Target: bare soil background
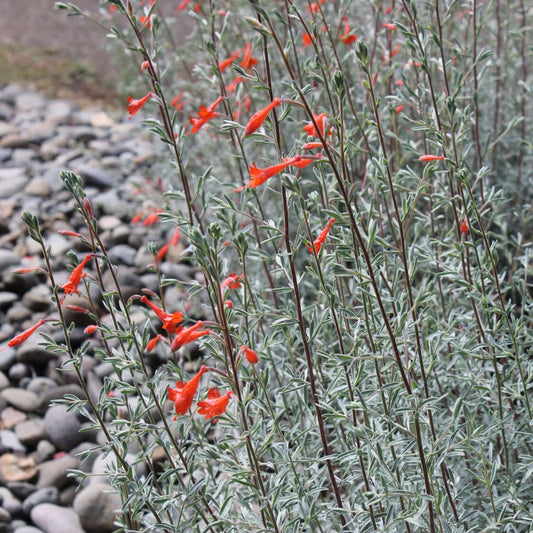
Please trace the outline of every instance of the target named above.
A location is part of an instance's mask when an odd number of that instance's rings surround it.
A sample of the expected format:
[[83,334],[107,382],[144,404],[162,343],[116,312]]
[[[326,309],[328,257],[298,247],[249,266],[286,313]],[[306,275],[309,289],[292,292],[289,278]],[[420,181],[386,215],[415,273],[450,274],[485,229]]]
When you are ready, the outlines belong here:
[[[52,98],[71,98],[81,105],[100,105],[104,107],[118,105],[117,92],[118,72],[112,55],[106,46],[108,40],[105,32],[82,17],[67,16],[67,11],[54,9],[55,0],[0,0],[0,85],[15,82],[33,86]],[[99,0],[72,0],[81,10],[97,14],[100,7]],[[176,4],[173,0],[160,0],[159,6],[167,15],[175,10]],[[184,20],[175,26],[178,34],[186,25]]]

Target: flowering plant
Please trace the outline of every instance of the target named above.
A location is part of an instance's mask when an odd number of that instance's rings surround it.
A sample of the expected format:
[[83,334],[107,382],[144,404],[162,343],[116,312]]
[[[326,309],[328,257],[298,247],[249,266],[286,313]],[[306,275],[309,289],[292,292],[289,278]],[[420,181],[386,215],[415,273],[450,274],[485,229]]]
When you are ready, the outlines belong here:
[[[158,294],[124,298],[79,178],[68,173],[62,176],[88,226],[92,251],[75,269],[76,275],[63,289],[75,292],[101,281],[98,271],[105,265],[114,277],[114,290],[105,292],[112,325],[91,314],[102,335],[73,350],[50,264],[48,269],[66,341],[49,349],[66,350],[84,382],[80,361],[90,348],[113,365],[118,379],[108,381],[98,400],[70,400],[105,432],[106,448],[118,458],[109,476],[124,498],[120,524],[124,531],[527,531],[531,524],[531,354],[531,272],[527,240],[531,233],[531,211],[521,209],[531,198],[531,155],[526,118],[527,64],[525,6],[516,12],[496,1],[481,15],[476,6],[408,1],[362,5],[346,1],[182,2],[175,16],[187,11],[196,25],[186,45],[165,54],[168,16],[158,1],[109,0],[114,34],[134,50],[139,68],[139,95],[123,111],[143,116],[147,127],[169,147],[169,178],[158,217],[178,228],[203,279],[186,287],[157,270],[165,255],[152,249],[161,287]],[[205,317],[196,321],[164,298],[167,287],[180,287],[190,298],[201,297]],[[185,345],[200,346],[202,366],[184,367]],[[117,401],[128,411],[129,427],[105,415]],[[158,349],[165,362],[150,374],[145,353]],[[35,217],[25,215],[32,237],[48,252]],[[177,77],[176,58],[195,67],[194,78]],[[132,309],[140,303],[148,315],[144,327],[132,319]],[[508,102],[500,100],[505,84],[519,89]],[[141,378],[132,386],[122,378],[133,370]],[[91,259],[96,276],[81,274]],[[131,467],[145,461],[144,475]],[[509,119],[511,107],[520,120]],[[123,394],[109,398],[111,388]]]

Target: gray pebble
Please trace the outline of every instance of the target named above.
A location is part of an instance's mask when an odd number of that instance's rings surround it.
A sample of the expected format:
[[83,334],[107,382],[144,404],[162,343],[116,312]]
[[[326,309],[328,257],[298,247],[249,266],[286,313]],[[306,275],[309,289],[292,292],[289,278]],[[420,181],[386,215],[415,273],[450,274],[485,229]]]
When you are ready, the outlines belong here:
[[40,504],[46,503],[50,503],[54,504],[59,502],[59,490],[55,487],[47,487],[45,488],[39,489],[26,498],[22,504],[22,509],[25,515],[29,515],[34,507]]
[[8,451],[25,453],[26,449],[24,445],[20,441],[14,431],[6,430],[0,430],[0,449],[2,454]]
[[49,459],[53,456],[56,451],[55,446],[48,441],[43,439],[39,441],[37,445],[36,450],[33,455],[34,458],[37,464],[39,464]]
[[15,363],[9,370],[8,375],[11,380],[15,382],[19,382],[23,378],[28,376],[30,372],[28,367],[22,363]]
[[5,508],[1,507],[0,508],[0,522],[10,522],[11,520],[11,515]]
[[41,404],[41,400],[38,395],[30,391],[18,388],[8,387],[0,392],[0,396],[4,398],[9,404],[18,409],[25,412],[34,412],[38,411]]
[[8,370],[15,363],[16,359],[16,351],[12,348],[8,348],[0,352],[0,371],[4,372]]
[[35,525],[41,529],[45,533],[85,533],[81,525],[77,514],[71,509],[65,508],[54,504],[44,503],[34,507],[31,512],[31,518]]
[[18,300],[18,296],[16,293],[5,291],[1,291],[0,294],[0,309],[4,309],[12,305],[12,304]]
[[7,482],[7,487],[12,494],[19,499],[23,500],[38,489],[34,484],[28,482],[22,481],[13,481],[8,483]]
[[[9,267],[14,267],[15,265],[19,265],[20,261],[20,257],[14,252],[10,250],[4,248],[0,248],[0,270],[2,271]],[[0,178],[0,185],[2,182]]]
[[25,294],[22,300],[23,304],[33,311],[47,311],[51,304],[50,300],[52,292],[49,286],[45,284],[39,284],[34,287],[27,292]]
[[44,462],[38,465],[39,477],[37,484],[37,488],[43,488],[53,486],[60,489],[67,485],[70,481],[67,476],[68,470],[78,468],[79,464],[79,460],[71,455],[67,454],[59,458]]
[[43,531],[42,530],[35,527],[24,525],[26,526],[17,527],[14,531],[13,533],[43,533]]
[[41,341],[38,331],[34,336],[30,337],[27,341],[18,348],[16,357],[19,362],[30,365],[41,366],[46,365],[47,362],[56,357],[54,353],[45,349],[44,347],[39,345]]
[[32,418],[18,423],[15,427],[15,433],[20,442],[25,446],[33,448],[37,445],[37,443],[46,437],[43,420],[40,418]]
[[116,529],[114,522],[116,518],[117,511],[121,509],[121,497],[108,485],[97,483],[99,484],[93,484],[83,489],[75,498],[73,507],[77,514],[84,529],[89,533],[110,533]]
[[60,450],[69,451],[83,440],[83,438],[79,431],[81,424],[76,414],[71,411],[67,411],[66,405],[57,405],[49,408],[46,413],[44,419],[44,427],[49,440],[53,444]]

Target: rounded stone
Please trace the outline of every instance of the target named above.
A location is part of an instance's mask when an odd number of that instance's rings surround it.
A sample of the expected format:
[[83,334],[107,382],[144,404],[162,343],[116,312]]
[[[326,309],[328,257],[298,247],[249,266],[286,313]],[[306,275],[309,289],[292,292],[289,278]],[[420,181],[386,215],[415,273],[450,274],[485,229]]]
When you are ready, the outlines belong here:
[[34,507],[31,512],[31,518],[34,524],[45,533],[85,533],[80,523],[78,516],[73,510],[49,503],[44,503]]
[[59,492],[57,488],[52,486],[40,489],[36,491],[26,498],[22,504],[22,509],[25,514],[29,515],[34,507],[40,504],[46,503],[50,503],[54,504],[59,502]]
[[112,491],[109,485],[99,483],[90,485],[81,491],[76,497],[74,501],[73,507],[80,519],[82,527],[89,533],[110,533],[116,529],[114,523],[117,513],[121,508],[121,499],[118,493]]
[[81,424],[78,418],[74,412],[68,411],[66,405],[57,405],[49,408],[46,413],[44,419],[44,428],[50,442],[56,446],[59,450],[69,451],[83,440],[83,438],[79,431]]

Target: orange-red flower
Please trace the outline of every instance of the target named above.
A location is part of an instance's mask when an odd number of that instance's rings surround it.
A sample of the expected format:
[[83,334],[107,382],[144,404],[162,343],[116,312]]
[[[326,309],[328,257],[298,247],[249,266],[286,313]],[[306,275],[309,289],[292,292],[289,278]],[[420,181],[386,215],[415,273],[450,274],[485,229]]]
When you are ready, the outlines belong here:
[[183,383],[179,380],[176,384],[176,388],[167,387],[168,399],[174,402],[176,416],[172,419],[176,420],[178,414],[185,415],[187,411],[191,406],[198,387],[201,376],[208,371],[207,366],[202,366],[196,375],[187,382]]
[[309,142],[303,145],[302,148],[304,150],[311,150],[315,149],[320,148],[323,146],[322,142],[318,141],[312,141],[314,142]]
[[390,30],[397,30],[398,28],[394,24],[390,23],[385,23],[381,26]]
[[253,133],[262,125],[270,111],[281,104],[281,100],[277,97],[272,100],[272,102],[262,109],[253,114],[245,127],[244,135],[246,136]]
[[156,346],[161,339],[162,339],[162,335],[160,334],[157,335],[157,336],[153,338],[147,343],[146,350],[148,352],[152,351]]
[[151,15],[149,16],[143,16],[139,17],[139,22],[144,25],[148,28],[151,28],[151,20],[152,16]]
[[395,109],[396,114],[399,114],[406,106],[406,104],[401,104],[403,105],[398,105]]
[[312,121],[305,125],[303,129],[307,134],[308,136],[315,137],[319,137],[319,131],[322,137],[324,137],[327,135],[332,135],[333,131],[333,128],[329,128],[327,131],[328,118],[326,113],[322,113],[318,115],[313,114],[314,121],[318,127],[318,131],[317,130],[313,122]]
[[183,319],[183,314],[180,312],[175,312],[171,314],[168,313],[151,302],[144,294],[141,298],[141,302],[149,306],[163,323],[163,328],[170,334],[174,334],[182,326],[179,326]]
[[225,289],[237,289],[241,287],[242,286],[240,281],[241,277],[242,276],[235,273],[230,273],[228,277],[224,279],[222,283],[221,284],[221,288],[223,292]]
[[256,364],[259,360],[257,353],[255,351],[244,345],[240,346],[240,351],[243,351],[247,360],[252,364]]
[[35,331],[37,329],[45,323],[45,319],[41,319],[35,324],[18,335],[16,336],[8,342],[7,346],[3,347],[0,351],[2,351],[8,347],[14,347],[18,346],[27,340]]
[[344,33],[339,37],[341,41],[342,42],[349,45],[352,44],[357,41],[357,35],[353,34],[348,21],[347,17],[343,17],[344,23]]
[[213,118],[219,115],[215,110],[215,109],[219,103],[223,100],[223,96],[219,96],[209,107],[200,106],[198,114],[198,118],[191,117],[189,120],[191,125],[193,126],[192,130],[186,134],[195,133],[201,129],[205,124]]
[[302,36],[303,43],[304,47],[309,47],[315,41],[315,37],[314,35],[310,35],[306,33],[305,32]]
[[244,59],[240,64],[242,68],[247,69],[251,69],[254,65],[258,63],[258,60],[253,57],[252,54],[251,44],[248,41],[246,44]]
[[177,246],[179,242],[180,235],[180,231],[179,227],[177,227],[174,233],[172,238],[158,251],[157,258],[158,262],[161,262],[164,258],[170,246]]
[[225,413],[231,396],[233,395],[233,391],[229,390],[222,397],[218,389],[210,388],[208,392],[208,399],[198,402],[198,414],[205,415],[206,419],[216,418],[213,423],[216,423],[219,417]]
[[241,76],[237,76],[232,83],[228,85],[225,87],[228,92],[233,93],[235,92],[238,84],[243,83],[247,80],[245,78]]
[[466,235],[469,231],[469,227],[468,222],[466,216],[465,216],[462,223],[460,227],[460,233]]
[[310,164],[322,158],[322,154],[318,154],[315,156],[310,156],[312,155],[306,156],[307,155],[300,156],[300,160],[298,161],[294,161],[291,166],[295,166],[297,168],[304,168]]
[[308,245],[308,249],[311,253],[315,249],[316,254],[319,253],[324,242],[332,225],[335,221],[335,218],[331,218],[326,226],[319,235],[314,241],[312,247]]
[[238,49],[240,50],[235,51],[230,57],[224,60],[220,61],[218,65],[221,72],[225,71],[237,58],[240,54],[242,50],[243,49]]
[[249,167],[249,171],[251,178],[248,184],[233,190],[234,192],[238,192],[246,188],[246,187],[253,188],[257,187],[278,173],[297,162],[301,160],[301,156],[295,156],[275,165],[262,169],[256,166],[255,162]]
[[138,112],[153,95],[153,93],[149,92],[142,98],[137,100],[130,96],[127,100],[129,104],[127,108],[128,113],[130,114],[130,118]]
[[80,264],[76,267],[74,269],[70,275],[68,280],[61,288],[64,290],[65,294],[80,294],[80,291],[78,289],[79,284],[82,278],[86,277],[86,273],[82,271],[87,262],[91,260],[92,256],[89,254],[87,254]]
[[84,334],[89,335],[93,334],[94,333],[98,330],[98,326],[94,325],[88,325],[84,330]]
[[428,154],[426,154],[419,157],[419,161],[424,162],[430,162],[440,160],[444,160],[444,156],[440,156]]
[[175,108],[176,110],[180,110],[184,107],[185,103],[182,101],[180,101],[184,95],[181,93],[174,97],[170,103],[171,107]]
[[197,323],[189,327],[185,328],[181,327],[176,331],[176,335],[171,345],[171,351],[175,351],[181,347],[192,342],[193,342],[202,336],[211,334],[210,329],[202,330],[199,329],[203,326],[203,321],[198,321]]
[[146,217],[142,224],[144,226],[149,226],[154,224],[158,222],[159,220],[158,214],[163,212],[163,210],[161,209],[155,209],[154,212]]

